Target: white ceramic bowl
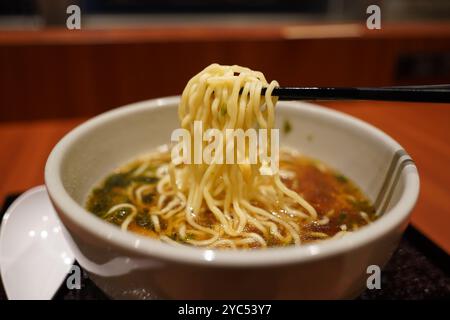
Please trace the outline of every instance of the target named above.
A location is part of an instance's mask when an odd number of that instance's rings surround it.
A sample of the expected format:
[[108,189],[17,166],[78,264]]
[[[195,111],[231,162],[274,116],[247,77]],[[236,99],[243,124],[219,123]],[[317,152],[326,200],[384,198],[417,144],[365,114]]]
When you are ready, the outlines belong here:
[[316,298],[331,299],[356,297],[365,287],[368,276],[367,269],[370,265],[383,266],[391,256],[406,226],[419,193],[419,179],[416,167],[399,144],[378,129],[353,117],[320,106],[297,102],[278,102],[277,107],[277,121],[279,128],[288,118],[292,127],[291,133],[281,136],[281,144],[293,147],[334,167],[355,181],[383,213],[382,217],[370,225],[345,237],[302,246],[249,251],[216,251],[187,247],[175,247],[119,229],[89,213],[83,207],[90,189],[115,168],[158,146],[169,142],[172,130],[178,127],[177,108],[179,97],[170,97],[133,104],[104,113],[75,128],[58,143],[49,156],[45,170],[45,181],[51,199],[66,229],[67,238],[78,261],[100,288],[113,298],[183,298],[203,299],[226,298],[285,298],[289,299]]

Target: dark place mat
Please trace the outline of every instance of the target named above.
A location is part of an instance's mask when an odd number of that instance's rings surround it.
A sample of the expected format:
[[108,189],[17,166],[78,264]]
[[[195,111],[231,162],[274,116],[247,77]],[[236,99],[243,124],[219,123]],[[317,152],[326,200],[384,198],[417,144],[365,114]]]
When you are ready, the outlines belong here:
[[[447,254],[413,227],[409,225],[396,251],[382,272],[381,279],[381,289],[377,290],[366,290],[357,298],[358,300],[403,299],[408,300],[431,299],[450,299],[450,258]],[[89,278],[84,271],[84,276],[81,282],[82,286],[80,290],[69,290],[66,286],[62,285],[54,297],[55,300],[104,300],[108,298]],[[0,219],[8,207],[17,197],[20,194],[12,194],[6,198],[0,212]],[[7,298],[0,278],[0,301]]]

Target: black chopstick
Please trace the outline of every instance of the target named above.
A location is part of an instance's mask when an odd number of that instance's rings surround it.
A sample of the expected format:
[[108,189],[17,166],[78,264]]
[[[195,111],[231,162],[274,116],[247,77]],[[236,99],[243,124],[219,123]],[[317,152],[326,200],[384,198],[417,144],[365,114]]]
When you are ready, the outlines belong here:
[[[393,87],[381,87],[377,88],[369,87],[278,87],[273,90],[272,95],[278,96],[279,100],[367,100],[390,101],[419,102],[434,102],[441,103],[450,102],[450,85],[432,85],[428,86],[415,86]],[[265,94],[265,88],[263,88],[262,94]]]

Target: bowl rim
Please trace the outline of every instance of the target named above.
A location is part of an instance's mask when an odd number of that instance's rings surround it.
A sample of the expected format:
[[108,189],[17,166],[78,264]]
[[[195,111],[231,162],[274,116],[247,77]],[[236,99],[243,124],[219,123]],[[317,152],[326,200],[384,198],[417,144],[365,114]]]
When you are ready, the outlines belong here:
[[[419,192],[419,177],[416,166],[412,164],[408,165],[402,172],[405,177],[405,184],[403,192],[397,204],[376,221],[358,231],[339,239],[333,239],[305,245],[280,248],[269,248],[262,250],[215,250],[185,246],[177,246],[169,245],[157,240],[135,234],[131,232],[124,232],[118,227],[106,222],[91,214],[74,200],[65,189],[60,175],[65,153],[79,138],[102,124],[134,112],[157,109],[171,105],[177,105],[180,99],[178,95],[132,103],[106,112],[92,118],[81,124],[69,132],[58,142],[49,155],[45,167],[45,184],[50,197],[59,214],[85,232],[106,242],[113,247],[124,250],[139,256],[157,258],[178,263],[224,267],[246,267],[283,265],[302,262],[307,262],[328,257],[359,248],[392,232],[407,220],[417,200]],[[301,109],[318,114],[318,116],[326,116],[358,128],[382,140],[394,152],[398,149],[403,149],[401,145],[381,130],[359,119],[336,110],[305,102],[284,101],[278,103],[285,108],[296,110]]]

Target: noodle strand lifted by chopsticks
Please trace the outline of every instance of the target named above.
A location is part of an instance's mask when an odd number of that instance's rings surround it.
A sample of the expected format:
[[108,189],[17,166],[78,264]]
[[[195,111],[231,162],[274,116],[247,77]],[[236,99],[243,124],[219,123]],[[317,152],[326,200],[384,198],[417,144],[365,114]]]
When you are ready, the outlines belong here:
[[[213,248],[223,246],[232,248],[244,244],[251,244],[261,247],[267,247],[267,242],[260,234],[269,235],[290,243],[300,244],[300,238],[296,230],[271,210],[275,204],[264,193],[276,194],[276,201],[285,208],[292,208],[292,214],[302,215],[313,220],[317,219],[317,212],[306,200],[283,184],[278,173],[262,176],[259,170],[262,164],[260,158],[257,163],[232,164],[220,163],[215,157],[211,163],[189,164],[181,166],[169,165],[168,172],[171,178],[161,178],[157,190],[167,190],[166,195],[173,201],[165,201],[166,208],[161,208],[160,212],[175,214],[184,208],[184,219],[173,227],[184,236],[187,243],[209,246]],[[271,139],[270,132],[274,125],[274,112],[276,100],[271,94],[278,83],[274,81],[268,83],[262,73],[238,66],[223,66],[213,63],[191,79],[183,92],[178,111],[181,127],[187,130],[194,136],[194,121],[201,121],[205,131],[211,128],[219,129],[225,137],[227,129],[240,129],[245,130],[257,127],[268,130],[269,135],[266,148],[270,150]],[[207,224],[202,223],[197,219],[207,209],[213,216],[215,223]],[[184,235],[203,233],[202,241],[191,239]],[[250,157],[248,147],[243,155],[246,159]],[[265,96],[261,96],[262,87],[266,88]],[[223,149],[229,148],[227,143]]]

